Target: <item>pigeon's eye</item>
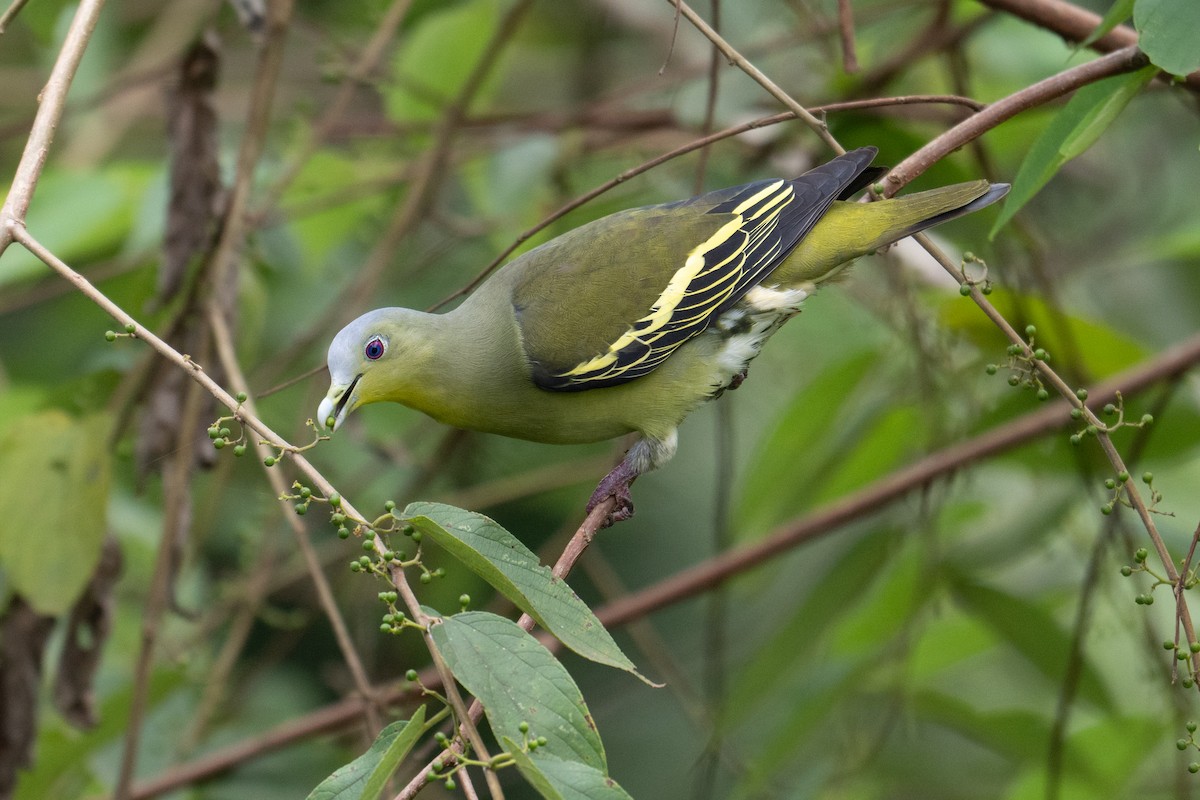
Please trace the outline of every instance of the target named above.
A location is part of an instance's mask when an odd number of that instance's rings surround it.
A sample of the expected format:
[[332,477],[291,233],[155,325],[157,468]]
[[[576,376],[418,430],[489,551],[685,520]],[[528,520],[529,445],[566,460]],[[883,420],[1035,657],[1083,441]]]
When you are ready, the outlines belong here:
[[365,356],[370,360],[378,360],[384,353],[386,349],[386,343],[380,336],[374,336],[369,340],[365,346],[364,351]]

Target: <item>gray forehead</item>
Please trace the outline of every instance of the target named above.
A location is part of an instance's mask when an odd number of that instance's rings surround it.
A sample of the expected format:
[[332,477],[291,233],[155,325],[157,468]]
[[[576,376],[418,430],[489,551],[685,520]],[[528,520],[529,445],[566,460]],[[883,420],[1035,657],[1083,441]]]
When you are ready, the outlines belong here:
[[379,333],[387,314],[393,309],[383,308],[365,313],[344,327],[334,338],[330,346],[327,357],[329,370],[334,379],[342,378],[351,379],[357,371],[362,358],[362,347],[369,335]]

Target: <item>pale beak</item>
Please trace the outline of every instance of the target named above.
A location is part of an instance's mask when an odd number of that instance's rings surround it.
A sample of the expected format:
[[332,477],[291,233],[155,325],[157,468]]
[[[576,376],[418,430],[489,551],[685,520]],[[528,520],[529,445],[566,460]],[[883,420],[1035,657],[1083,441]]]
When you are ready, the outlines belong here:
[[350,413],[358,404],[358,398],[354,391],[362,375],[358,375],[347,385],[332,384],[326,396],[319,405],[316,418],[318,426],[336,431]]

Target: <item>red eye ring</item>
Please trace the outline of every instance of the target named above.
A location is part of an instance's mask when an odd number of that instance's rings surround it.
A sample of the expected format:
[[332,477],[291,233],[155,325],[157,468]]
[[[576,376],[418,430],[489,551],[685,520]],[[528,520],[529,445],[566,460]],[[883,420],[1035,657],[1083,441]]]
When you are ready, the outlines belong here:
[[367,343],[364,348],[364,354],[367,359],[374,361],[382,357],[386,350],[386,342],[379,336],[373,336]]

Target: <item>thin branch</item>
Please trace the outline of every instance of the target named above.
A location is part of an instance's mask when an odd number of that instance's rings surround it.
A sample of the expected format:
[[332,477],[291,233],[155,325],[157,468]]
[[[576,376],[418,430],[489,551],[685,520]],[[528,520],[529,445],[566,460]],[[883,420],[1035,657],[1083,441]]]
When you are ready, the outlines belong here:
[[40,104],[5,203],[0,209],[0,255],[14,239],[10,219],[23,224],[64,108],[67,93],[104,4],[104,0],[82,0],[73,18],[48,80],[40,95]]
[[1139,69],[1148,63],[1146,57],[1135,47],[1128,47],[1098,58],[1085,64],[1071,68],[1031,85],[996,102],[936,137],[894,167],[885,178],[885,196],[891,196],[943,157],[1019,113],[1062,96],[1103,78]]
[[[1006,12],[1058,34],[1072,42],[1083,42],[1101,23],[1101,16],[1062,0],[978,0],[984,4],[995,9]],[[1137,31],[1123,25],[1119,25],[1089,45],[1089,47],[1100,52],[1111,52],[1138,44]],[[1200,70],[1184,77],[1185,82],[1192,90],[1200,90]]]
[[[805,517],[787,523],[755,543],[722,553],[597,610],[597,617],[607,626],[614,626],[704,592],[803,543],[827,535],[846,523],[876,512],[910,492],[982,460],[1066,426],[1072,405],[1061,399],[1027,415],[978,436],[933,453]],[[1200,363],[1200,334],[1164,352],[1158,357],[1096,385],[1088,395],[1087,408],[1099,408],[1118,392],[1127,396],[1157,382],[1181,374]]]
[[856,51],[853,12],[850,0],[838,0],[838,23],[842,54],[843,70],[848,74],[856,73],[859,68]]
[[29,0],[13,0],[10,5],[0,17],[0,34],[5,33],[8,25],[14,20],[17,15],[27,3]]
[[845,153],[844,149],[829,132],[827,126],[776,84],[736,50],[716,31],[682,0],[667,0],[673,5],[707,38],[722,52],[732,65],[737,66],[807,125],[832,149],[838,154]]

